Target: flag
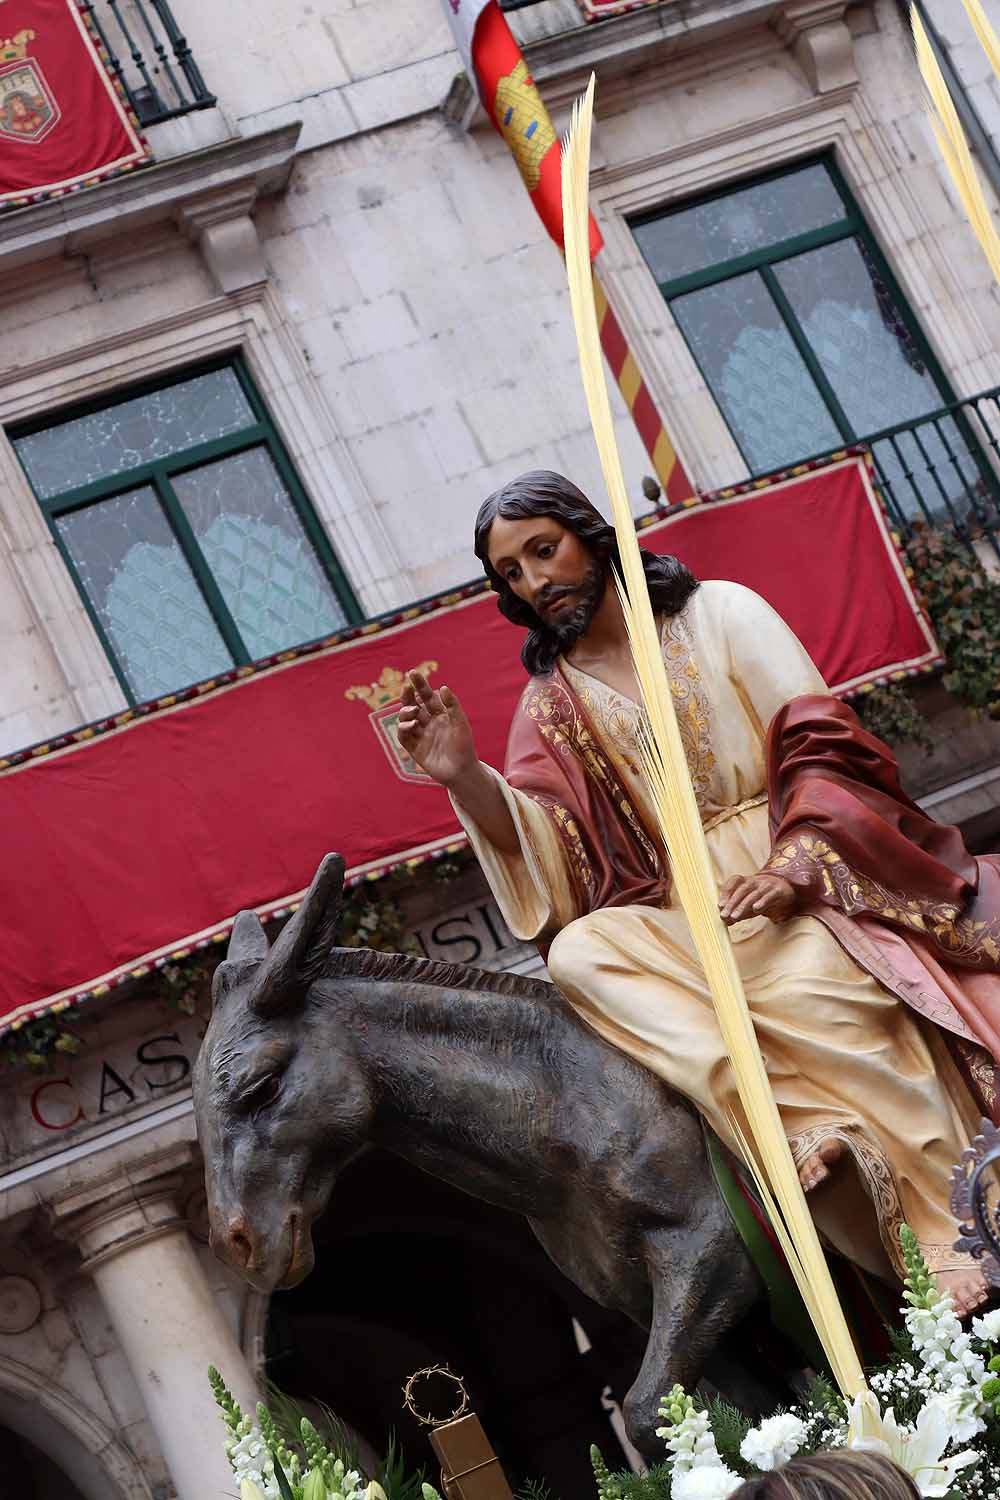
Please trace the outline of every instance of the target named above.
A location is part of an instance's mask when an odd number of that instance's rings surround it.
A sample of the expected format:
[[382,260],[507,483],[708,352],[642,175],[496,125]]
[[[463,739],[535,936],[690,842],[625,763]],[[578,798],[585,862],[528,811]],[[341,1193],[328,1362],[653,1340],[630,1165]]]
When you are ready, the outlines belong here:
[[[496,0],[443,0],[445,13],[468,76],[475,85],[488,116],[514,155],[526,189],[547,231],[562,252],[563,242],[561,149],[554,127],[517,43]],[[595,269],[594,276],[602,349],[650,458],[667,504],[686,502],[696,493]],[[592,263],[604,244],[593,216],[589,214],[589,252]]]
[[125,96],[109,70],[107,56],[90,19],[73,0],[4,0],[0,38],[0,208],[15,208],[70,192],[127,171],[149,160],[149,151]]
[[[563,249],[560,143],[549,115],[517,43],[496,0],[442,0],[456,45],[470,79],[474,82],[489,118],[508,144],[534,206],[551,238]],[[590,255],[592,261],[603,245],[599,229],[590,215]]]

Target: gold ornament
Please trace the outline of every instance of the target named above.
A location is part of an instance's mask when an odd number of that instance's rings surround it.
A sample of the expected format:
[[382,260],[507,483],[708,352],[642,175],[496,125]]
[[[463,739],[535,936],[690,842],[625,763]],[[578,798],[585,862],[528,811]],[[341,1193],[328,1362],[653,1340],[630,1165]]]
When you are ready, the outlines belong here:
[[[383,668],[377,680],[367,684],[353,686],[344,692],[347,700],[361,700],[368,704],[370,710],[375,710],[400,700],[406,680],[406,673],[389,666]],[[424,661],[415,670],[425,677],[437,670],[439,665],[437,661]]]

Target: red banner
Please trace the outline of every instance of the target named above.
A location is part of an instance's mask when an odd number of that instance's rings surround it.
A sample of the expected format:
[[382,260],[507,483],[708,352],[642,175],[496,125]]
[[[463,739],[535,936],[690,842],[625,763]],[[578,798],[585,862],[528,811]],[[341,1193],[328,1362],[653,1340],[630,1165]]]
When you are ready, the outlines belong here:
[[[461,836],[448,799],[402,756],[392,732],[404,670],[416,665],[458,694],[470,714],[482,759],[502,767],[509,719],[525,681],[519,658],[521,634],[498,614],[494,598],[477,587],[470,598],[459,595],[260,668],[251,675],[199,686],[185,698],[166,700],[8,761],[0,779],[6,880],[0,904],[0,1016],[8,1022],[90,994],[224,932],[242,906],[270,914],[296,900],[327,850],[340,851],[355,877],[443,849]],[[895,673],[927,669],[939,659],[869,482],[864,460],[850,458],[826,470],[677,511],[642,530],[643,546],[677,552],[701,577],[732,578],[760,591],[796,630],[830,683],[840,691]]]
[[106,64],[106,56],[88,13],[85,17],[75,0],[4,0],[0,36],[0,208],[14,208],[89,186],[148,161],[148,149],[125,97]]

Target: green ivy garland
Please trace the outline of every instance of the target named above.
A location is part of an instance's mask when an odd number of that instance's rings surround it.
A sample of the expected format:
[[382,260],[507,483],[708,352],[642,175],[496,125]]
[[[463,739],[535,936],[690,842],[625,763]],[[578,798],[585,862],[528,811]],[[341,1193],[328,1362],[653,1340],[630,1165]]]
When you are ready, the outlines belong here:
[[990,575],[968,545],[954,531],[916,524],[907,552],[947,665],[943,685],[976,715],[1000,720],[1000,580]]
[[[429,869],[423,861],[411,861],[373,880],[364,880],[346,891],[337,940],[342,946],[421,955],[418,943],[407,931],[401,900],[415,887],[418,877],[428,873],[435,883],[447,884],[457,879],[473,860],[467,851],[457,858],[433,861]],[[90,1019],[85,1003],[56,1015],[52,1014],[28,1021],[0,1037],[0,1067],[41,1071],[49,1069],[59,1054],[75,1055],[83,1049],[83,1040],[68,1028]],[[188,958],[166,964],[144,982],[144,993],[172,1004],[181,1014],[194,1015],[202,1003],[207,1001],[215,969],[225,956],[223,943],[192,953]]]
[[864,726],[872,735],[890,745],[914,743],[922,747],[929,755],[933,747],[929,723],[910,692],[899,683],[883,683],[864,694],[853,704]]
[[[970,547],[954,530],[915,523],[906,551],[915,580],[947,664],[942,683],[975,717],[1000,718],[1000,581],[988,573]],[[879,684],[854,703],[867,730],[890,744],[917,743],[929,753],[934,748],[929,723],[910,691],[900,683]]]
[[8,1031],[0,1040],[0,1056],[8,1066],[21,1069],[45,1069],[59,1054],[74,1055],[80,1052],[82,1044],[79,1038],[65,1025],[69,1012],[58,1015],[47,1015],[25,1022],[17,1031]]

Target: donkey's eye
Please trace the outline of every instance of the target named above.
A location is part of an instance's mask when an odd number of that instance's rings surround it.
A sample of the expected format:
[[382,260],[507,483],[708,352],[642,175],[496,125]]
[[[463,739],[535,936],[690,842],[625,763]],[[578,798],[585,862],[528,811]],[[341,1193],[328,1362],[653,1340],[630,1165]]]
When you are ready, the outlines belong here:
[[241,1101],[245,1107],[255,1112],[264,1108],[275,1102],[280,1091],[281,1083],[280,1075],[273,1073],[262,1078],[246,1091]]

